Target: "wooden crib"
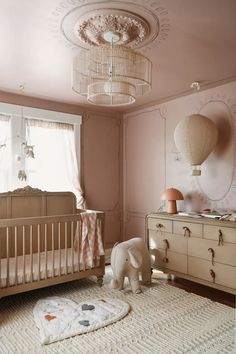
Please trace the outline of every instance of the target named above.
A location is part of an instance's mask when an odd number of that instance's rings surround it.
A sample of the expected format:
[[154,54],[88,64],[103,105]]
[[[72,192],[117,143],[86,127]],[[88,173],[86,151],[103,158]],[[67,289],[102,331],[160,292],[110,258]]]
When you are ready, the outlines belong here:
[[[81,230],[81,213],[86,211],[76,208],[76,200],[74,194],[70,192],[46,192],[28,187],[5,193],[0,193],[0,298],[17,293],[79,279],[93,275],[97,276],[98,284],[102,284],[105,266],[104,255],[95,258],[93,266],[88,266],[81,262],[81,254],[78,243],[75,251],[74,246],[74,241],[78,231]],[[104,212],[97,211],[97,222],[102,234],[102,241],[103,243],[104,225]]]

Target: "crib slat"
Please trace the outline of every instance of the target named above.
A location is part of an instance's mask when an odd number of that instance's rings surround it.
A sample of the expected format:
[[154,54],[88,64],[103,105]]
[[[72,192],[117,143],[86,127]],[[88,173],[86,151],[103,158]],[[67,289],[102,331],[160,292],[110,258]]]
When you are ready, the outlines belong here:
[[23,241],[23,284],[25,284],[25,226],[23,225],[22,229],[23,235],[22,233]]
[[32,240],[33,234],[33,225],[30,225],[30,281],[33,282],[33,244]]
[[14,229],[14,237],[15,253],[15,285],[17,285],[18,281],[18,262],[17,247],[17,226],[15,226]]
[[[102,220],[100,215],[97,220],[99,224],[99,228],[102,235],[103,232],[102,227]],[[101,266],[101,257],[96,256],[98,257],[96,257],[95,266],[97,267]]]
[[2,280],[1,271],[1,249],[0,251],[0,289],[2,286],[2,281],[1,278]]
[[39,281],[41,277],[40,274],[40,224],[38,224],[37,227],[38,243],[38,281]]
[[59,276],[61,276],[61,224],[59,221],[58,226],[58,242],[59,258]]
[[1,278],[2,280],[1,271],[1,249],[0,251],[0,289],[2,286],[2,281]]
[[68,272],[68,255],[67,236],[68,230],[67,226],[67,222],[65,222],[65,231],[64,229],[65,233],[65,273],[67,276]]
[[53,222],[51,226],[52,236],[52,278],[54,278],[54,224]]
[[8,288],[9,286],[9,227],[7,227],[6,230],[6,248],[7,264],[7,279],[6,284]]
[[44,230],[44,234],[45,250],[45,279],[47,279],[47,224],[45,224]]
[[80,270],[80,223],[78,220],[76,223],[76,230],[77,244],[78,260],[77,259],[78,267],[78,273]]
[[73,237],[73,228],[74,224],[72,220],[71,222],[71,263],[72,261],[71,267],[71,271],[73,275],[74,272],[74,252]]

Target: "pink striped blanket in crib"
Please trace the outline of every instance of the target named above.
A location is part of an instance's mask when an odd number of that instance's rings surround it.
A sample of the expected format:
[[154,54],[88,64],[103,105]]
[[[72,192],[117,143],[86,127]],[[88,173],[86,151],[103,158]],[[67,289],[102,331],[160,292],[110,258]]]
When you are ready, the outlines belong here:
[[85,212],[81,214],[81,225],[80,230],[76,230],[74,245],[75,250],[79,253],[80,258],[80,262],[84,268],[87,267],[93,267],[99,265],[99,257],[104,255],[104,251],[101,232],[101,228],[96,212]]

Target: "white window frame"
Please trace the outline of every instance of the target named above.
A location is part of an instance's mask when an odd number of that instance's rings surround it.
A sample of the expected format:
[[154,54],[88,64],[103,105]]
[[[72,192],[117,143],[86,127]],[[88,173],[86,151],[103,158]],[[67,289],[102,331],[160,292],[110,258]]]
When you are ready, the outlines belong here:
[[[41,120],[57,122],[73,124],[74,128],[75,138],[75,145],[78,163],[79,174],[81,174],[81,132],[82,116],[73,114],[54,111],[17,105],[13,104],[4,103],[0,103],[0,113],[10,115],[12,123],[11,126],[11,136],[14,138],[10,141],[7,142],[11,144],[13,158],[12,161],[12,171],[17,171],[19,168],[19,162],[17,162],[17,158],[20,154],[21,150],[21,144],[24,139],[24,135],[21,140],[16,138],[19,133],[21,129],[22,119],[22,108],[23,110],[23,117],[30,119],[37,119]],[[15,185],[20,184],[15,173],[11,184]]]

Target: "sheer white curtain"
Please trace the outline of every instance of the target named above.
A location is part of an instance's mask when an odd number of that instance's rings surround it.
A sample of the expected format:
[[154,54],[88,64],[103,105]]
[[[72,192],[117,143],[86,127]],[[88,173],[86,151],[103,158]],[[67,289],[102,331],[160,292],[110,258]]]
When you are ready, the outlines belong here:
[[25,163],[25,167],[27,175],[27,182],[30,186],[39,188],[43,190],[52,191],[71,191],[76,195],[78,207],[83,208],[85,203],[82,191],[80,184],[78,163],[76,153],[75,142],[74,125],[65,123],[42,121],[44,120],[30,119],[26,119],[26,139],[28,144],[34,146],[35,158],[26,158]]
[[11,152],[10,139],[10,116],[4,115],[5,114],[0,114],[0,192],[5,192],[9,190],[10,188],[10,179],[11,163],[10,150]]

